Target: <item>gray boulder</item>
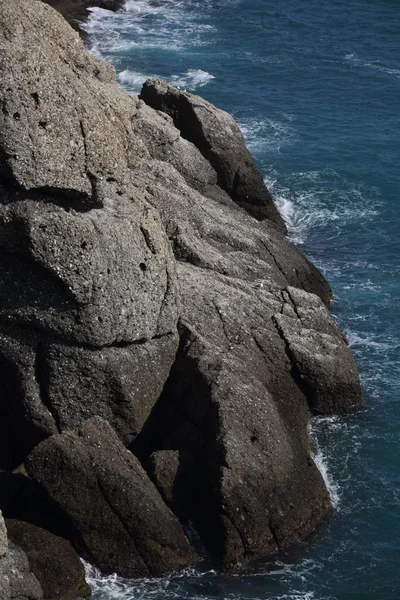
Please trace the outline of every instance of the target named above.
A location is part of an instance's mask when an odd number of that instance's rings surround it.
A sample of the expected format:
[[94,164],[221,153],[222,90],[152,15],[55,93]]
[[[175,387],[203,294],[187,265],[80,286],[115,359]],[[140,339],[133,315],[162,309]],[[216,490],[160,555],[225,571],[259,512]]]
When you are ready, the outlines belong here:
[[153,483],[149,479],[135,456],[125,449],[108,423],[98,416],[86,421],[79,431],[53,436],[36,447],[26,460],[27,473],[42,485],[52,501],[68,518],[71,524],[70,536],[76,545],[81,548],[93,563],[105,573],[116,572],[125,577],[140,577],[164,575],[174,570],[196,564],[198,559],[190,545],[178,520],[166,506]]
[[246,146],[238,125],[228,113],[213,106],[202,98],[177,89],[160,80],[154,79],[147,81],[143,87],[140,96],[148,105],[171,116],[182,137],[192,142],[215,169],[220,187],[237,203],[258,219],[267,219],[275,223],[280,230],[284,230],[284,222],[277,209],[259,171],[258,171]]
[[91,595],[91,590],[85,579],[85,573],[83,565],[69,542],[29,523],[7,518],[6,522],[9,539],[19,548],[25,552],[28,558],[31,571],[40,583],[43,593],[43,600],[75,600]]
[[2,600],[43,600],[43,595],[41,587],[35,576],[31,573],[28,559],[25,553],[7,539],[7,530],[0,510],[0,596]]
[[[284,549],[311,533],[329,511],[329,498],[322,478],[315,464],[307,429],[309,408],[331,413],[333,397],[337,408],[356,406],[361,398],[353,361],[342,335],[328,335],[315,324],[313,329],[304,328],[289,299],[290,287],[282,294],[282,289],[265,289],[258,284],[239,280],[182,262],[178,269],[185,312],[181,321],[181,348],[163,395],[141,435],[132,447],[145,462],[151,448],[153,454],[149,457],[148,470],[166,500],[180,516],[193,522],[207,546],[221,559],[224,567],[230,569],[243,565],[251,556],[265,556],[279,549]],[[324,359],[335,369],[336,386],[318,407],[312,402],[327,381],[323,376],[318,380],[308,377],[302,363],[293,359],[279,325],[285,311],[292,331],[302,330],[304,351],[311,362],[317,346],[322,347],[327,336],[333,341],[333,347],[324,346]],[[315,306],[326,313],[324,326],[334,328],[326,309],[316,295],[303,292],[299,310],[310,311]],[[350,372],[353,376],[349,393],[343,395]]]
[[164,162],[155,161],[133,168],[135,186],[146,186],[147,200],[159,210],[178,262],[177,271],[181,293],[180,348],[162,397],[132,447],[144,463],[165,500],[182,519],[194,523],[206,545],[228,570],[246,564],[248,558],[266,555],[289,546],[310,534],[329,511],[329,498],[322,478],[314,462],[307,427],[310,411],[326,414],[351,409],[361,404],[361,394],[357,371],[346,341],[326,309],[332,295],[329,286],[314,266],[267,221],[259,223],[243,212],[235,211],[189,187],[186,178]]

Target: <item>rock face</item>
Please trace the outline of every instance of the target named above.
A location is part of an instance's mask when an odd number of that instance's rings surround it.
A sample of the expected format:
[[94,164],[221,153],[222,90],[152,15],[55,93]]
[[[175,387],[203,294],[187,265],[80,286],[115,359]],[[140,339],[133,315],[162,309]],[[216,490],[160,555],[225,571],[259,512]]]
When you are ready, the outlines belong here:
[[[132,577],[164,574],[198,561],[181,524],[193,523],[207,549],[224,568],[232,570],[298,542],[315,529],[329,511],[329,495],[314,461],[307,429],[310,413],[330,414],[355,408],[361,401],[357,370],[345,339],[328,313],[331,290],[322,275],[285,236],[284,224],[231,116],[201,99],[156,80],[147,81],[139,99],[116,88],[112,68],[86,53],[79,37],[55,10],[36,0],[0,0],[0,417],[2,432],[1,461],[10,471],[24,461],[32,481],[66,524],[62,533],[100,568]],[[7,510],[13,514],[12,493],[7,495]],[[18,517],[25,517],[19,503]]]
[[83,566],[70,543],[40,528],[18,520],[7,519],[7,530],[9,538],[16,545],[25,552],[28,558],[30,568],[42,587],[44,600],[74,600],[78,597],[87,597],[91,595],[91,590],[85,580],[85,575]]
[[148,105],[169,115],[172,119],[181,136],[195,145],[216,171],[218,185],[237,203],[258,219],[268,218],[270,222],[274,222],[280,230],[284,230],[284,224],[260,173],[255,166],[250,154],[246,147],[238,125],[230,115],[224,111],[215,109],[211,104],[199,97],[176,89],[159,80],[150,80],[144,84],[140,96]]
[[83,550],[88,557],[106,573],[116,572],[126,577],[138,577],[159,576],[197,562],[197,558],[188,541],[178,520],[166,506],[153,483],[149,479],[136,457],[124,447],[108,423],[98,416],[86,421],[79,431],[53,436],[37,446],[27,459],[26,466],[29,474],[42,485],[51,499],[69,518],[75,543]]
[[2,600],[44,600],[41,587],[35,576],[30,572],[30,568],[26,554],[18,547],[8,542],[7,535],[7,530],[1,512],[0,513],[0,596]]

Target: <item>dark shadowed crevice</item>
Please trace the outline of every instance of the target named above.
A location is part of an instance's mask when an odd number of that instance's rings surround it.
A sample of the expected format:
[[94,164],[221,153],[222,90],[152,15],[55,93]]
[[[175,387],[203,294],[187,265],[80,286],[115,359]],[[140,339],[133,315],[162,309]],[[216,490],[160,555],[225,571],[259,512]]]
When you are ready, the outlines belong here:
[[172,337],[176,334],[173,332],[169,332],[155,335],[150,338],[145,337],[130,341],[114,341],[109,344],[98,345],[81,342],[69,339],[63,334],[58,335],[39,323],[34,323],[26,321],[20,318],[8,315],[4,316],[0,316],[0,323],[2,332],[12,336],[22,333],[29,333],[45,335],[46,342],[60,344],[68,348],[76,348],[94,351],[98,351],[102,349],[115,348],[127,348],[144,345],[151,341]]
[[3,172],[0,178],[0,204],[7,205],[19,201],[29,200],[47,204],[52,204],[68,212],[72,210],[79,213],[83,213],[88,212],[94,208],[102,208],[102,203],[96,199],[94,202],[93,197],[84,192],[81,192],[72,188],[58,188],[54,186],[44,186],[36,188],[26,189],[17,183],[10,169],[7,177],[7,171]]
[[61,433],[61,427],[58,415],[54,412],[49,391],[49,376],[46,355],[47,348],[45,343],[39,341],[37,348],[35,366],[35,377],[39,387],[40,399],[51,415],[54,420],[56,426],[59,433]]
[[23,462],[26,456],[31,450],[36,445],[48,437],[50,434],[45,424],[38,422],[32,422],[31,416],[27,410],[25,397],[26,393],[20,371],[12,359],[7,358],[4,353],[0,351],[0,420],[7,433],[12,464],[14,469]]
[[185,526],[190,522],[198,533],[202,544],[211,555],[220,560],[224,551],[225,538],[221,515],[220,487],[221,475],[221,466],[226,464],[220,437],[220,425],[217,405],[213,402],[211,386],[202,373],[198,360],[190,355],[191,346],[193,342],[192,334],[182,325],[180,329],[181,339],[177,357],[160,398],[142,430],[130,446],[131,450],[139,459],[157,486],[157,480],[149,466],[149,460],[153,453],[167,450],[179,452],[179,464],[171,482],[172,496],[168,498],[159,490],[169,505]]
[[[76,302],[72,292],[68,285],[48,269],[39,264],[33,259],[27,256],[25,252],[20,254],[16,251],[11,251],[1,248],[0,265],[0,311],[11,311],[15,313],[17,308],[24,307],[40,308],[41,310],[52,309],[64,310],[76,306]],[[10,312],[6,318],[8,323],[13,320]]]

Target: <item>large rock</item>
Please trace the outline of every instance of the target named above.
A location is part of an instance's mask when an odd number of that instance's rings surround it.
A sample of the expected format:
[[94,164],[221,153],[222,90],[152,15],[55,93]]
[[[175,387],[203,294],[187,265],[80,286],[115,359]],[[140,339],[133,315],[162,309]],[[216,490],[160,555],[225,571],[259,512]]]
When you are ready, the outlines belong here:
[[74,600],[92,595],[91,590],[85,579],[85,572],[82,564],[73,548],[69,542],[29,523],[8,518],[6,522],[9,539],[17,546],[25,552],[28,558],[31,571],[41,584],[44,600]]
[[130,166],[151,157],[132,120],[144,104],[115,88],[113,70],[85,52],[81,40],[55,11],[37,0],[18,0],[12,5],[0,1],[0,52],[4,58],[0,68],[0,87],[2,107],[0,114],[0,189],[2,201],[0,208],[0,363],[2,367],[0,413],[9,430],[15,465],[20,463],[33,446],[54,433],[78,426],[86,417],[98,414],[110,420],[126,444],[135,436],[157,400],[175,357],[178,342],[176,328],[179,312],[179,299],[173,254],[158,212],[146,201],[144,194],[130,183]]
[[2,600],[43,600],[43,595],[41,587],[37,579],[31,572],[27,556],[23,551],[12,543],[8,541],[7,534],[7,530],[0,510],[0,596]]
[[234,210],[218,201],[203,195],[188,185],[183,176],[171,165],[163,161],[154,160],[140,163],[131,169],[134,184],[138,190],[145,190],[146,200],[159,211],[172,245],[175,257],[180,262],[189,262],[201,268],[236,278],[239,282],[243,280],[256,282],[263,288],[283,289],[288,284],[316,294],[328,305],[332,295],[329,285],[315,266],[284,236],[268,221],[258,222],[242,210]]
[[[8,440],[1,463],[14,466],[26,459],[27,470],[70,524],[64,531],[106,572],[116,571],[127,576],[158,575],[197,562],[177,517],[196,526],[204,543],[229,570],[297,542],[313,531],[329,511],[329,495],[314,461],[307,426],[311,412],[326,414],[353,408],[362,401],[357,371],[345,340],[327,311],[332,291],[322,275],[285,237],[283,222],[232,118],[200,98],[153,79],[145,84],[140,100],[116,88],[113,69],[85,52],[82,42],[55,10],[36,0],[0,1],[0,418]],[[129,446],[147,469],[149,476],[123,444]]]
[[194,143],[214,168],[217,174],[220,187],[227,192],[236,203],[243,207],[255,217],[261,219],[266,218],[273,222],[283,231],[284,227],[283,220],[279,213],[247,148],[238,125],[228,113],[213,106],[202,98],[177,89],[160,80],[154,79],[146,82],[139,96],[150,106],[171,116],[182,137]]
[[27,472],[46,490],[49,497],[69,519],[71,524],[70,534],[74,542],[88,555],[89,559],[105,573],[116,572],[126,577],[140,577],[165,575],[173,570],[196,564],[197,558],[186,537],[179,521],[165,505],[155,486],[149,479],[138,461],[121,443],[107,422],[98,416],[86,421],[79,431],[53,436],[36,447],[26,461]]
[[[114,190],[110,186],[107,209],[72,214],[53,204],[23,199],[0,207],[0,319],[10,324],[16,323],[41,330],[66,342],[95,347],[145,340],[175,331],[177,317],[175,269],[170,248],[157,213],[145,202],[134,202],[114,195]],[[24,278],[17,277],[23,270]]]
[[[312,532],[329,510],[329,499],[322,477],[314,463],[312,450],[306,429],[309,417],[307,402],[320,412],[330,413],[333,406],[340,409],[358,405],[361,397],[352,357],[341,334],[337,332],[321,300],[313,294],[303,292],[300,299],[289,286],[286,291],[262,287],[256,282],[245,282],[182,263],[178,268],[185,311],[181,326],[181,348],[163,396],[133,448],[145,462],[150,453],[149,471],[164,497],[178,514],[194,523],[207,546],[221,559],[224,566],[230,569],[244,564],[249,557],[262,556],[289,546]],[[283,317],[292,332],[302,332],[303,347],[310,360],[314,352],[324,350],[324,360],[332,366],[327,378],[308,378],[307,365],[293,360],[279,323]],[[296,299],[299,313],[324,312],[324,320],[303,323],[292,307],[291,292]],[[324,383],[328,385],[333,371],[336,377],[335,387],[323,398],[320,393]],[[170,452],[167,469],[165,465],[165,452]],[[332,342],[332,346],[324,344],[327,336]],[[319,395],[318,407],[313,401]],[[348,382],[352,386],[345,392]]]
[[60,430],[73,429],[95,414],[103,417],[111,424],[127,446],[141,430],[162,390],[173,363],[179,340],[175,334],[145,343],[113,348],[106,347],[100,350],[94,350],[66,346],[62,344],[50,344],[44,355],[43,366],[47,384],[46,390],[51,404],[51,411]]
[[181,518],[194,523],[207,547],[230,569],[245,564],[250,557],[264,556],[287,547],[311,533],[329,511],[329,497],[322,478],[315,464],[307,430],[309,411],[327,414],[357,407],[362,400],[356,367],[346,341],[326,309],[332,295],[329,286],[314,266],[268,221],[258,223],[243,212],[233,210],[189,187],[187,177],[164,162],[154,161],[133,168],[135,186],[146,187],[146,199],[160,212],[178,261],[177,273],[181,292],[182,314],[180,324],[181,346],[162,397],[132,447],[141,458],[165,500]]

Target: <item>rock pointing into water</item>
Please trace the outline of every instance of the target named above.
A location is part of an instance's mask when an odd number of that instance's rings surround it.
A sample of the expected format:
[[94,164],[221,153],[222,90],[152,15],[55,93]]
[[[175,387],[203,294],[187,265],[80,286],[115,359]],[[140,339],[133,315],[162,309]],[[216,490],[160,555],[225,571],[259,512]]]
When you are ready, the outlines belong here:
[[91,590],[85,580],[84,568],[72,546],[68,541],[56,536],[41,528],[25,522],[12,519],[8,519],[6,524],[9,539],[27,554],[29,567],[41,585],[44,599],[73,600],[78,597],[86,597],[91,595]]
[[7,538],[7,530],[0,510],[0,596],[2,600],[44,600],[43,591],[36,577],[30,572],[30,568],[27,556],[21,549],[13,545]]
[[218,185],[236,202],[257,218],[268,218],[270,222],[274,222],[282,231],[284,227],[283,222],[260,173],[255,166],[250,154],[245,145],[238,125],[230,115],[224,111],[216,109],[202,98],[180,91],[160,80],[150,80],[144,84],[140,97],[150,106],[169,115],[183,138],[192,142],[215,169]]
[[36,0],[0,0],[0,413],[2,437],[0,467],[11,471],[24,462],[36,500],[28,510],[28,492],[3,494],[6,513],[36,524],[43,524],[42,510],[58,532],[105,572],[135,577],[166,574],[199,561],[183,530],[190,523],[217,564],[231,571],[293,544],[313,532],[329,511],[329,495],[315,463],[307,426],[311,414],[329,414],[350,410],[362,402],[357,371],[345,339],[327,311],[332,291],[320,273],[286,237],[284,224],[231,116],[201,99],[154,79],[146,82],[139,99],[116,88],[113,69],[87,53],[78,35],[53,8]]
[[42,0],[57,10],[70,22],[73,27],[77,28],[80,23],[88,16],[89,9],[95,6],[109,10],[117,10],[124,4],[124,0]]
[[53,436],[36,447],[27,459],[26,465],[28,473],[41,484],[57,507],[68,516],[71,526],[70,535],[74,541],[94,563],[107,573],[117,572],[126,577],[138,577],[159,576],[197,562],[196,554],[190,546],[179,521],[163,501],[155,486],[150,480],[136,457],[124,447],[109,424],[98,416],[86,421],[78,431]]

